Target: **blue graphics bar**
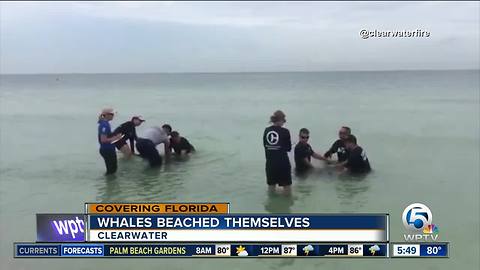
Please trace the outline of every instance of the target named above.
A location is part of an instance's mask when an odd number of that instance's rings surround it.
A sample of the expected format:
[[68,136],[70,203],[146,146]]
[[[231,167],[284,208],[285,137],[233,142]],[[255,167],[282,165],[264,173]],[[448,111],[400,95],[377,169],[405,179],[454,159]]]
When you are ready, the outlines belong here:
[[14,243],[15,258],[39,258],[43,257],[54,258],[77,257],[179,257],[305,257],[371,257],[384,258],[388,257],[388,244],[384,243],[354,244],[312,244],[308,243],[302,244],[195,244],[129,244],[119,243],[97,244],[89,243],[69,244],[19,243]]
[[449,248],[448,243],[392,243],[392,257],[405,257],[409,258],[416,257],[440,257],[447,258],[449,255]]
[[239,242],[274,242],[278,243],[291,242],[322,242],[329,243],[336,242],[340,243],[351,242],[388,242],[388,214],[348,214],[344,215],[326,214],[285,215],[239,214],[231,214],[227,215],[126,215],[88,215],[88,228],[85,242],[117,242],[121,243],[128,242],[166,242],[175,243],[198,242],[216,242],[220,243]]
[[320,215],[316,214],[306,215],[279,215],[241,214],[231,214],[227,215],[212,215],[204,216],[178,215],[174,216],[162,215],[89,215],[89,226],[90,230],[97,229],[175,229],[187,230],[212,229],[219,230],[226,229],[230,230],[235,229],[239,230],[246,229],[250,229],[255,230],[262,229],[266,230],[277,229],[293,230],[298,229],[372,229],[385,230],[387,225],[387,219],[385,214],[381,215],[362,214],[352,215]]

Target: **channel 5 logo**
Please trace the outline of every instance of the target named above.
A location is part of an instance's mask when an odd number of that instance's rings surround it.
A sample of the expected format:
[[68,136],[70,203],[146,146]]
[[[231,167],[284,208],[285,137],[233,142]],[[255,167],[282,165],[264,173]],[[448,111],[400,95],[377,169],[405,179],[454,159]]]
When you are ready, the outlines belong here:
[[431,211],[426,205],[419,203],[415,203],[406,207],[402,215],[402,219],[404,227],[411,233],[403,235],[406,241],[418,241],[422,240],[429,241],[427,240],[436,241],[438,238],[438,226],[432,224],[433,216]]

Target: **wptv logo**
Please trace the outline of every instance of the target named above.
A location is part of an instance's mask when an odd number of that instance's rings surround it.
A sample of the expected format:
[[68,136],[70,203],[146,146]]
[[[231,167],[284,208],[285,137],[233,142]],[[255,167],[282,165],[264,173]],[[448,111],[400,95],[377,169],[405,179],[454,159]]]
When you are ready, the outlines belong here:
[[432,223],[433,216],[431,211],[426,205],[419,203],[415,203],[406,207],[402,214],[402,218],[403,224],[409,233],[404,235],[405,241],[436,241],[438,238],[438,226]]

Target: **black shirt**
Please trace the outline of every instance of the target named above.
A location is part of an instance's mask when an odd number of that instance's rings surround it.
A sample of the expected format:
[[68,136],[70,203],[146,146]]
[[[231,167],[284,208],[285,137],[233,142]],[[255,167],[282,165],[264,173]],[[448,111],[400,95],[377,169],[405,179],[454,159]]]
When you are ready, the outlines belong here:
[[122,139],[121,141],[125,142],[130,139],[130,145],[132,153],[134,153],[134,142],[137,138],[136,129],[134,123],[131,121],[129,121],[124,123],[119,126],[114,130],[113,134],[123,134],[125,135]]
[[314,152],[310,145],[308,143],[304,143],[298,142],[294,150],[294,156],[297,170],[306,170],[310,168],[310,166],[306,164],[305,159],[306,157],[310,162],[312,156]]
[[327,159],[329,157],[334,153],[338,154],[337,155],[337,158],[339,162],[343,162],[343,161],[347,160],[348,156],[348,152],[347,151],[344,143],[342,140],[338,139],[339,140],[335,141],[331,147],[324,155]]
[[362,173],[366,173],[372,170],[370,166],[369,161],[365,152],[360,146],[357,146],[357,147],[350,151],[349,154],[345,167],[347,167],[351,173],[357,174]]
[[266,128],[263,135],[263,143],[265,151],[265,155],[267,160],[281,159],[288,158],[288,153],[291,149],[291,140],[289,130],[280,126],[276,126],[272,125],[272,126]]
[[177,154],[182,154],[180,153],[184,150],[188,153],[195,151],[195,149],[189,142],[186,138],[182,137],[180,137],[180,141],[179,143],[175,143],[172,138],[171,140],[170,138],[170,146],[174,151]]

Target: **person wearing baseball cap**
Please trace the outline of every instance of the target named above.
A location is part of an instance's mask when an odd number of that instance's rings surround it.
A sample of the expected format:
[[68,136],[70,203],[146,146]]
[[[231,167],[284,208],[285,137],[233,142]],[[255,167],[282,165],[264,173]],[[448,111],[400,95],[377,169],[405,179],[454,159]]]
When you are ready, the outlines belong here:
[[105,162],[106,170],[106,175],[110,175],[115,173],[117,169],[117,158],[115,149],[114,142],[122,138],[123,134],[120,133],[113,136],[112,135],[111,129],[109,121],[113,120],[115,114],[113,108],[106,108],[101,111],[99,116],[98,123],[98,141],[100,145],[99,151],[101,155]]
[[[113,133],[116,134],[122,134],[126,135],[115,143],[115,147],[123,153],[125,157],[130,158],[135,152],[135,141],[138,139],[136,131],[136,127],[140,126],[145,120],[140,116],[133,116],[130,121],[125,122],[116,128]],[[130,148],[127,144],[127,140],[129,140]]]

